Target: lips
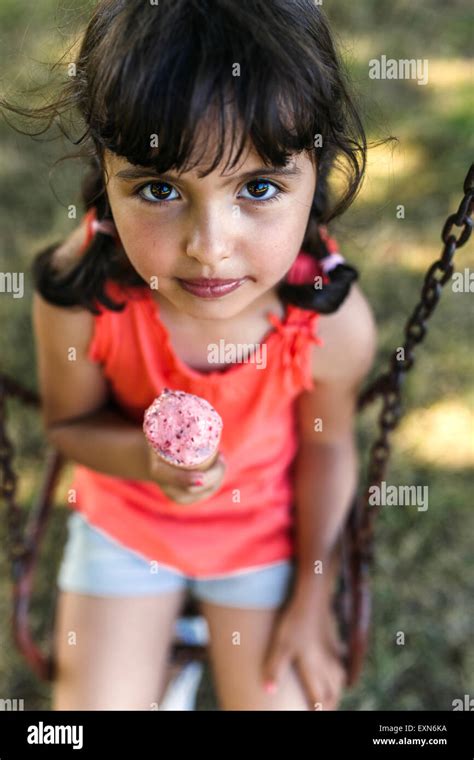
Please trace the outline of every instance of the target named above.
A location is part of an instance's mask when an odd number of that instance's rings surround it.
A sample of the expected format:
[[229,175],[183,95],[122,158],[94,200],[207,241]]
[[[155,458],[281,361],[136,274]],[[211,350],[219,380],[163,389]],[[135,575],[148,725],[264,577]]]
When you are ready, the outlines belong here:
[[183,289],[201,298],[215,298],[224,295],[233,291],[240,287],[248,278],[244,277],[239,279],[229,280],[211,278],[213,279],[200,278],[189,280],[177,279]]

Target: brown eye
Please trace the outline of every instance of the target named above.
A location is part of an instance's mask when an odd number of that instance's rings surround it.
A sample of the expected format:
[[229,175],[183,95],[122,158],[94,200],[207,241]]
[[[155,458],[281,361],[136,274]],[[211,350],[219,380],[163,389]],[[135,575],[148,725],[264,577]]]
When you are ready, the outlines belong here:
[[[283,191],[271,181],[265,180],[258,178],[258,179],[247,182],[244,189],[250,194],[247,196],[243,196],[246,200],[255,201],[259,204],[279,199],[279,197]],[[269,191],[273,191],[273,193],[269,195]]]
[[[156,181],[147,184],[140,189],[138,193],[142,199],[150,203],[155,203],[166,202],[170,200],[170,196],[174,189],[169,183]],[[176,198],[171,197],[171,201]]]
[[251,193],[255,193],[255,197],[260,197],[264,195],[270,185],[269,183],[261,180],[255,180],[247,183],[247,187],[249,187]]
[[151,194],[158,200],[166,200],[170,194],[171,190],[170,186],[165,183],[160,182],[156,183],[157,182],[149,184]]

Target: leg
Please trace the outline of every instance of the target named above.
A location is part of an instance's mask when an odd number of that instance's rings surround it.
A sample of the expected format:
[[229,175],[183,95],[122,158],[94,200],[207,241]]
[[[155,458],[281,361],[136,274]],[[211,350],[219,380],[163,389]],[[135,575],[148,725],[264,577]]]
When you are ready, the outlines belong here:
[[279,691],[275,694],[268,694],[264,691],[261,677],[262,665],[278,610],[264,609],[245,609],[220,606],[203,600],[201,604],[203,613],[207,620],[210,632],[210,654],[215,683],[220,705],[222,710],[309,710],[310,708],[299,680],[293,668],[287,671],[285,678],[281,681]]
[[55,635],[55,652],[58,670],[53,693],[53,710],[150,710],[161,697],[166,671],[167,661],[174,630],[174,623],[182,606],[186,591],[181,589],[160,595],[140,597],[102,597],[69,592],[59,593]]

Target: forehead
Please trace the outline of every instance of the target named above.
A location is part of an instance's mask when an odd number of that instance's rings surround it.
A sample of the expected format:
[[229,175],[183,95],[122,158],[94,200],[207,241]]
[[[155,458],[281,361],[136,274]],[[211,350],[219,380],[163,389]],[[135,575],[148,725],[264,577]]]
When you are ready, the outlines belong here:
[[[262,158],[254,148],[248,148],[233,167],[223,159],[212,172],[208,172],[214,155],[208,156],[204,153],[202,159],[196,166],[186,171],[170,170],[164,173],[188,178],[192,180],[199,180],[203,181],[220,177],[227,178],[258,170],[263,173],[279,167],[273,167],[263,162]],[[109,178],[113,178],[116,174],[125,170],[141,170],[143,175],[148,174],[152,175],[156,173],[152,165],[146,167],[142,167],[131,164],[126,158],[105,150],[104,157],[104,165]],[[313,175],[315,171],[315,162],[312,156],[305,153],[292,153],[289,158],[286,167],[295,171],[287,176],[302,176],[306,174]],[[138,171],[136,176],[140,176]]]
[[[168,174],[185,175],[189,178],[203,179],[206,175],[228,177],[269,165],[263,160],[250,139],[244,139],[241,125],[235,121],[233,110],[225,108],[225,123],[221,123],[212,111],[200,121],[194,137],[192,151],[186,165],[186,171],[173,168],[165,172]],[[104,154],[104,169],[112,176],[119,171],[134,167],[126,158],[105,149]],[[290,152],[287,166],[296,166],[303,171],[310,171],[315,168],[315,153],[305,151],[300,153]],[[216,157],[216,148],[223,143],[222,157],[211,173],[209,169],[214,165]],[[152,148],[151,157],[157,156],[160,148]],[[153,165],[150,161],[147,166],[153,174]],[[242,147],[241,153],[238,157],[238,151]]]

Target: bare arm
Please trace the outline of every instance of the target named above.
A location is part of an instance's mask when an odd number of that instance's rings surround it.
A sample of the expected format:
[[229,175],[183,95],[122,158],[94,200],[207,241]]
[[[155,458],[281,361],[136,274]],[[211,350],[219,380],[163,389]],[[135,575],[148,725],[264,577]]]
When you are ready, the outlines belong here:
[[298,401],[298,414],[300,446],[296,461],[295,480],[296,577],[288,603],[276,623],[263,668],[264,681],[278,682],[284,670],[292,662],[311,706],[324,705],[324,709],[335,709],[346,676],[341,657],[344,653],[333,608],[335,584],[339,563],[337,540],[345,521],[356,483],[357,457],[354,440],[354,424],[356,401],[360,384],[372,364],[376,342],[375,324],[369,308],[359,289],[355,287],[337,313],[320,318],[319,334],[325,342],[324,346],[315,347],[313,368],[314,388],[302,394]]
[[[89,360],[86,354],[93,330],[93,315],[83,309],[72,309],[54,306],[46,302],[39,294],[35,293],[33,303],[33,321],[35,330],[39,381],[42,400],[43,422],[48,440],[69,459],[106,474],[133,479],[145,479],[149,476],[147,447],[141,427],[128,420],[112,405],[108,386],[99,365]],[[71,360],[71,349],[75,349],[75,358]]]
[[[345,521],[357,483],[358,462],[354,433],[354,423],[357,397],[361,383],[372,365],[376,346],[376,331],[372,314],[360,290],[356,286],[338,312],[320,319],[319,334],[325,342],[325,347],[314,347],[314,369],[315,388],[302,394],[299,400],[300,449],[297,456],[295,474],[295,497],[298,568],[297,589],[301,594],[315,593],[318,587],[317,580],[323,577],[341,529]],[[317,561],[322,561],[322,575],[315,571]]]
[[133,480],[151,480],[149,461],[149,452],[141,427],[125,419],[120,412],[109,407],[98,412],[67,424],[51,427],[48,431],[48,438],[55,447],[71,460],[105,474]]

